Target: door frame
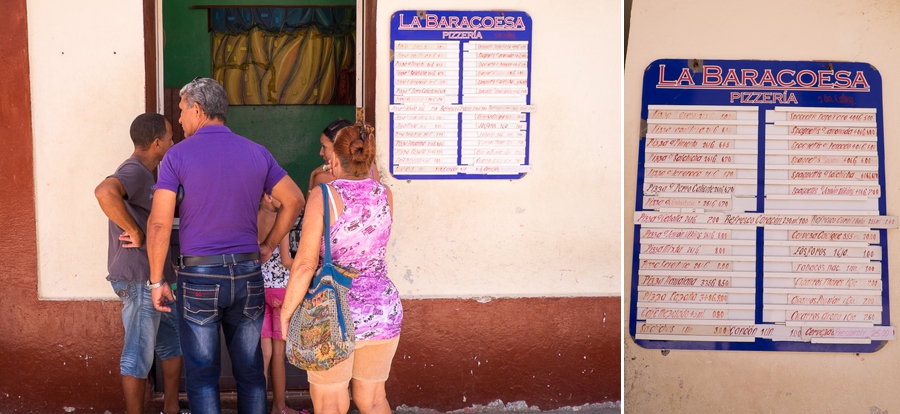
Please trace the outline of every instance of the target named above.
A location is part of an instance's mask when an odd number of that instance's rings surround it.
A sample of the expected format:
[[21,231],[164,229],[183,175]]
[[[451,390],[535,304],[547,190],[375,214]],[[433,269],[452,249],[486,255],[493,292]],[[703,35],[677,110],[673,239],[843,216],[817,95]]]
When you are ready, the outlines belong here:
[[[375,69],[376,65],[375,30],[377,0],[357,0],[357,59],[357,85],[356,108],[357,120],[375,126]],[[144,45],[145,93],[145,112],[164,114],[166,103],[166,93],[164,89],[163,74],[164,38],[162,16],[162,0],[142,0]],[[161,383],[157,377],[157,394],[161,394]],[[179,125],[173,125],[173,129],[181,130]],[[180,386],[183,391],[184,384]]]
[[[145,75],[145,108],[147,112],[162,113],[164,105],[163,82],[163,49],[164,37],[161,12],[163,0],[143,0],[144,59]],[[358,12],[362,8],[362,16],[356,20],[362,23],[362,31],[357,27],[358,50],[361,43],[362,53],[357,52],[357,56],[361,57],[362,63],[356,67],[361,68],[362,73],[357,72],[357,80],[361,94],[357,93],[356,104],[357,120],[375,126],[375,115],[376,23],[377,0],[358,0],[357,5]]]

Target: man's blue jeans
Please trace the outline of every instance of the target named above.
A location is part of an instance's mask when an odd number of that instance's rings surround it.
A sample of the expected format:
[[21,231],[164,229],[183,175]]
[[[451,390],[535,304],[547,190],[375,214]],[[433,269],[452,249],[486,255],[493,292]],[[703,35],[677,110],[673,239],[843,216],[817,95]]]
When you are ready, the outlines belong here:
[[187,393],[192,413],[221,413],[219,381],[221,370],[221,362],[219,326],[222,327],[233,369],[233,374],[237,384],[238,412],[242,414],[261,414],[266,412],[266,380],[264,376],[260,337],[265,302],[263,281],[259,261],[247,261],[228,265],[198,266],[185,266],[178,271],[179,283],[177,303],[182,315],[180,323],[180,336],[185,368]]
[[144,379],[150,370],[154,359],[154,349],[163,361],[183,355],[180,348],[178,335],[179,313],[177,307],[170,313],[159,312],[155,309],[152,303],[150,288],[143,282],[131,282],[112,280],[111,284],[114,290],[123,302],[122,317],[125,333],[124,344],[120,362],[120,369],[121,375]]

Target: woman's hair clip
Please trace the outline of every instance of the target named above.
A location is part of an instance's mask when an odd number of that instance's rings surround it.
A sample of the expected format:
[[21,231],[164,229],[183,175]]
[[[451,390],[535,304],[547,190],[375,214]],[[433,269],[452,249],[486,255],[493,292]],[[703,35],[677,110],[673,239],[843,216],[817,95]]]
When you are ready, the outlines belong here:
[[368,135],[367,126],[365,123],[359,123],[358,126],[358,131],[360,139],[364,142],[368,139]]

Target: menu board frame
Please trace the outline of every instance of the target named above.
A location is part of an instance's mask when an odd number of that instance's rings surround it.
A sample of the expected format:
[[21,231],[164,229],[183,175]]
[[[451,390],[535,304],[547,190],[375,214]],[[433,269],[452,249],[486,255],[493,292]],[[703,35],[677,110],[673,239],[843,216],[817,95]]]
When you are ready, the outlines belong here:
[[[525,11],[462,11],[400,10],[391,16],[390,111],[390,171],[395,178],[409,180],[432,179],[520,179],[530,170],[531,111],[532,19]],[[458,68],[449,68],[444,74],[458,71],[455,86],[458,90],[455,102],[408,102],[402,95],[409,87],[397,84],[398,41],[443,42],[458,42]],[[466,65],[469,42],[508,44],[527,44],[526,76],[524,103],[519,95],[511,98],[514,102],[504,102],[504,97],[471,103],[465,98],[466,91],[472,92],[471,83],[464,82],[464,75],[474,71]],[[423,130],[444,130],[444,143],[397,136],[411,131],[398,131],[398,122],[409,125],[414,123],[398,121],[394,118],[403,113],[424,114],[421,118],[435,119],[431,125],[423,123]],[[487,120],[482,122],[494,124],[493,119],[500,119],[496,123],[497,128],[510,128],[508,133],[503,130],[495,133],[483,130],[475,119]],[[412,171],[418,168],[428,170],[436,159],[436,172]],[[423,146],[419,149],[398,145],[398,141]],[[516,82],[509,90],[522,90],[521,82]],[[501,85],[494,89],[504,93]],[[490,93],[491,89],[485,87],[485,92]],[[502,80],[496,84],[505,85]]]
[[[871,339],[870,343],[832,343],[828,340],[813,341],[773,340],[773,336],[794,334],[791,327],[763,321],[764,250],[772,243],[764,238],[769,225],[808,219],[799,215],[827,213],[797,211],[793,217],[785,209],[769,215],[766,209],[766,130],[774,125],[767,116],[790,107],[820,108],[824,111],[840,111],[834,108],[874,108],[877,139],[878,171],[877,215],[866,216],[879,223],[866,228],[872,233],[877,232],[878,243],[870,243],[870,247],[880,250],[874,259],[880,268],[881,298],[881,319],[873,328],[886,339],[893,339],[894,330],[890,325],[887,228],[896,228],[896,218],[886,217],[885,177],[882,84],[881,75],[871,64],[862,62],[671,59],[659,59],[648,65],[643,78],[641,114],[642,126],[638,157],[632,268],[629,333],[639,346],[651,349],[672,349],[871,353],[883,347],[885,340]],[[642,222],[688,220],[711,220],[719,217],[734,219],[732,227],[748,233],[755,230],[755,242],[743,241],[742,250],[756,248],[754,268],[744,269],[746,274],[755,274],[755,288],[752,309],[742,304],[741,313],[752,311],[753,319],[744,332],[724,334],[747,336],[730,341],[716,340],[713,324],[703,330],[704,340],[667,340],[675,336],[658,335],[661,329],[670,329],[672,325],[647,323],[638,310],[642,239]],[[758,119],[748,127],[757,127],[756,146],[753,150],[731,150],[743,157],[756,156],[755,208],[746,208],[739,214],[726,214],[709,209],[694,215],[687,209],[668,208],[672,215],[660,214],[648,207],[648,200],[659,203],[651,197],[645,197],[645,188],[656,181],[645,184],[647,156],[655,151],[666,156],[678,156],[648,145],[648,133],[654,125],[649,114],[650,106],[663,107],[679,105],[701,107],[711,116],[732,108],[758,107]],[[733,135],[724,139],[702,138],[712,146],[733,146],[736,139],[747,138]],[[681,200],[679,206],[714,205],[709,200]],[[690,170],[658,169],[652,172],[671,177]],[[715,150],[699,150],[710,153],[703,162],[722,163]],[[665,296],[643,286],[643,294],[653,299]],[[790,195],[773,197],[769,192],[769,200],[790,199]],[[708,274],[730,280],[723,271]],[[871,249],[857,248],[853,252],[870,254]],[[765,260],[789,262],[790,257]],[[716,279],[695,271],[703,279]],[[650,245],[650,249],[674,249]],[[750,204],[751,198],[745,196],[744,205]],[[768,154],[785,155],[771,149]],[[640,336],[637,331],[639,324],[644,332]],[[801,170],[809,166],[789,166]],[[761,335],[757,330],[762,327],[766,333]],[[864,232],[851,233],[857,237]]]

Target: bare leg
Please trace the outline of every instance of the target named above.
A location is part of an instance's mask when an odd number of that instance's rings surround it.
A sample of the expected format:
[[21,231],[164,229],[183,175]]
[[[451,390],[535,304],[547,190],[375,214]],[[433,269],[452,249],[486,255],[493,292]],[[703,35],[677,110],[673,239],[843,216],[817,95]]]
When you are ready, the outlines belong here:
[[283,340],[273,339],[273,345],[271,367],[271,380],[273,392],[273,399],[272,412],[278,414],[284,412],[291,414],[296,414],[297,411],[286,407],[285,395],[286,383],[285,348],[287,343]]
[[313,411],[317,414],[345,414],[349,411],[350,401],[348,389],[345,383],[330,385],[324,385],[310,384],[310,393],[314,408]]
[[122,382],[126,405],[126,412],[129,414],[143,414],[143,409],[144,397],[147,380],[145,379],[122,375]]
[[164,385],[164,404],[163,409],[165,414],[177,414],[180,410],[178,398],[179,394],[180,377],[183,365],[183,357],[180,356],[162,361],[162,365]]
[[389,404],[386,398],[385,386],[385,382],[368,382],[352,380],[351,384],[354,400],[361,414],[390,414],[391,412]]
[[264,375],[267,379],[267,387],[268,389],[268,384],[272,382],[269,378],[269,367],[272,356],[273,349],[272,342],[272,338],[261,338],[261,345],[263,356],[264,371]]

